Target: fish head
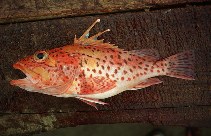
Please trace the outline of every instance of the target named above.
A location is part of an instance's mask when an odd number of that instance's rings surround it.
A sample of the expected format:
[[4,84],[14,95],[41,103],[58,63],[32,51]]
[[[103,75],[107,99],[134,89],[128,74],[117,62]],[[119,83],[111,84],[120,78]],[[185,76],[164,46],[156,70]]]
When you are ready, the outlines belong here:
[[[64,70],[63,66],[65,62],[69,58],[61,57],[57,57],[60,55],[56,54],[55,55],[55,50],[52,50],[48,51],[38,51],[33,55],[27,57],[20,60],[14,64],[13,65],[14,68],[22,71],[26,76],[25,78],[16,80],[11,80],[10,83],[12,85],[18,86],[28,91],[37,92],[43,93],[41,92],[46,89],[61,86],[65,84],[72,78],[71,74],[69,74],[70,76],[67,76],[68,72]],[[73,70],[69,69],[69,73],[73,72]],[[63,57],[66,54],[62,54]],[[62,51],[58,52],[61,53],[61,52]],[[47,92],[43,92],[44,93],[46,93]]]

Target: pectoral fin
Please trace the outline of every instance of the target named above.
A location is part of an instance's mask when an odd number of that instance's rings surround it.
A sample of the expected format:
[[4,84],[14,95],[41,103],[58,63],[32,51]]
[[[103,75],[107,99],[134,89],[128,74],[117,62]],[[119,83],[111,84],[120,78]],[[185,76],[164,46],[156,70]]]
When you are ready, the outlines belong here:
[[79,94],[81,95],[96,94],[105,92],[110,90],[114,88],[115,86],[116,88],[116,82],[108,78],[99,76],[97,77],[89,78],[85,78],[80,82],[84,85],[82,86],[81,87],[80,92]]

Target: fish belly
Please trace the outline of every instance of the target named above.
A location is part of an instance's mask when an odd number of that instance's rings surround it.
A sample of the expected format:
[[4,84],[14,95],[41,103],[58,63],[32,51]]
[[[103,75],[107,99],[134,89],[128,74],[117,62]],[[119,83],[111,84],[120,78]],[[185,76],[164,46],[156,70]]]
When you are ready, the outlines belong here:
[[124,82],[124,81],[117,82],[117,86],[113,88],[112,89],[102,93],[92,94],[84,95],[80,95],[78,96],[84,97],[98,99],[103,99],[111,97],[123,92],[127,90],[131,90],[134,86],[138,85],[141,81],[147,79],[145,78],[140,78],[139,80],[127,81]]

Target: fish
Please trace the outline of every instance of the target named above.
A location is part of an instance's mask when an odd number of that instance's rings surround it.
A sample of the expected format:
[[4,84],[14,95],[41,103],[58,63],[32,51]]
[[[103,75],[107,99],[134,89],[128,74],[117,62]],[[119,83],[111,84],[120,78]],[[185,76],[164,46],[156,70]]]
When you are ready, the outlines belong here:
[[13,64],[13,67],[21,71],[27,76],[23,79],[11,80],[9,84],[17,86],[30,92],[36,92],[58,97],[70,98],[68,97],[76,98],[97,109],[97,104],[104,105],[109,104],[100,100],[114,96],[127,90],[139,90],[154,85],[162,83],[163,82],[156,77],[161,76],[166,76],[184,79],[187,80],[194,80],[195,75],[194,70],[194,51],[192,50],[184,51],[175,55],[165,58],[161,58],[157,50],[153,49],[131,50],[129,51],[119,48],[115,45],[104,41],[98,37],[111,29],[107,29],[92,36],[89,36],[90,31],[101,19],[97,19],[83,34],[79,39],[75,36],[73,44],[48,50],[43,50],[35,52],[33,55],[26,57]]

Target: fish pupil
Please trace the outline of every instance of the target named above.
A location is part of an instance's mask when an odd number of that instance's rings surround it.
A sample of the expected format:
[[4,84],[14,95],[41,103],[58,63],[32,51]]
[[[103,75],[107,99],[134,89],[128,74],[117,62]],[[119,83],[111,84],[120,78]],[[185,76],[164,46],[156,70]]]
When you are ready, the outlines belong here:
[[38,53],[37,56],[38,59],[43,59],[44,57],[44,53]]

